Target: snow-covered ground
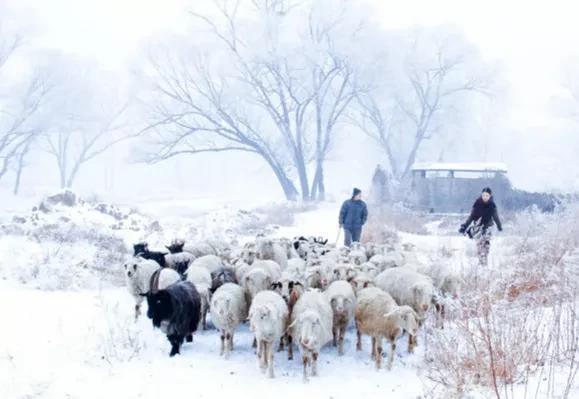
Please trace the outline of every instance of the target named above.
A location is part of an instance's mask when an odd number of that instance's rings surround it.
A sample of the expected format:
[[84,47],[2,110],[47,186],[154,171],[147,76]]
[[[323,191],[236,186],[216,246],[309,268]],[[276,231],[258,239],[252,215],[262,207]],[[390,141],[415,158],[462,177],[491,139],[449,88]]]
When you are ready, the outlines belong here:
[[[94,250],[82,239],[51,250],[52,243],[32,238],[28,235],[0,234],[0,312],[4,321],[0,330],[0,398],[147,398],[170,397],[211,398],[217,397],[256,398],[274,397],[283,398],[426,398],[425,355],[425,334],[422,330],[415,354],[408,355],[406,340],[399,342],[393,370],[376,370],[369,356],[370,344],[368,336],[364,338],[364,352],[356,352],[353,325],[348,331],[345,356],[339,357],[335,348],[328,346],[321,353],[318,377],[306,384],[302,384],[302,368],[299,356],[289,362],[285,353],[277,353],[275,358],[276,378],[272,381],[260,373],[252,346],[252,337],[245,324],[235,335],[235,350],[228,361],[219,356],[219,337],[214,329],[198,333],[193,344],[185,344],[180,357],[168,358],[169,346],[163,333],[153,329],[149,320],[142,316],[135,324],[133,317],[133,300],[117,280],[82,282],[100,275],[85,267],[71,282],[60,284],[50,279],[67,277],[62,273],[94,258]],[[139,220],[139,228],[118,228],[114,234],[124,241],[128,251],[130,243],[139,238],[153,239],[158,246],[175,235],[192,234],[195,238],[228,231],[233,235],[237,225],[246,223],[248,211],[240,212],[236,205],[173,200],[140,205],[133,217]],[[457,267],[468,267],[472,260],[473,248],[463,237],[438,234],[437,222],[428,225],[429,235],[401,234],[401,240],[416,243],[420,256],[426,259],[444,250],[452,252]],[[332,243],[337,238],[337,203],[326,203],[316,209],[297,214],[293,225],[273,229],[273,234],[281,236],[310,235],[328,237]],[[102,214],[96,219],[89,206],[75,221],[97,230],[104,230],[113,220]],[[75,211],[60,209],[57,213],[44,215],[47,224],[62,223],[61,217]],[[143,231],[153,221],[164,227],[156,234],[148,235]],[[108,265],[110,274],[118,274],[122,281],[122,265],[118,263]],[[501,237],[494,244],[500,246]],[[57,264],[69,261],[70,265]]]

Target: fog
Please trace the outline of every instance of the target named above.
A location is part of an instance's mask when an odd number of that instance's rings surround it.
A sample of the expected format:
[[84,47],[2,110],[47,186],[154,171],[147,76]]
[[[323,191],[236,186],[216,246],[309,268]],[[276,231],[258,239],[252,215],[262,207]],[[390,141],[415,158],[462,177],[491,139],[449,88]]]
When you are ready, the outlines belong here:
[[[579,164],[574,156],[579,148],[579,67],[576,45],[579,34],[571,3],[530,5],[526,2],[485,2],[477,7],[458,1],[288,1],[241,1],[236,13],[235,1],[215,2],[226,6],[220,11],[211,1],[7,0],[0,7],[0,61],[0,123],[0,195],[10,199],[41,195],[64,187],[129,203],[152,198],[190,197],[241,200],[259,197],[263,200],[341,198],[355,186],[368,188],[376,164],[384,165],[396,181],[408,178],[404,171],[415,161],[482,161],[507,163],[513,185],[527,190],[569,192],[579,190]],[[284,95],[289,107],[287,123],[273,113],[282,107]],[[244,147],[239,151],[221,151],[222,147]],[[327,146],[316,146],[317,139],[329,141]],[[316,116],[326,131],[316,130]],[[18,197],[12,194],[19,178]],[[282,187],[284,178],[294,187]],[[427,110],[436,110],[424,121]]]

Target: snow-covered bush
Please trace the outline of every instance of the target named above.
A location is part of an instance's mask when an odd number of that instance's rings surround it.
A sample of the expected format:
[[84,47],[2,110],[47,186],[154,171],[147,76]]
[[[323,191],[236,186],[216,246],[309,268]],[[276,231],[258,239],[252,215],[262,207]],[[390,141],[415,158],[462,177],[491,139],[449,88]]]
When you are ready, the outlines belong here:
[[447,390],[440,395],[460,395],[474,386],[486,387],[496,398],[518,397],[515,389],[518,385],[527,391],[550,397],[567,397],[579,369],[579,321],[576,316],[579,309],[579,263],[578,259],[579,239],[579,207],[569,206],[549,215],[526,211],[517,216],[512,228],[521,234],[514,239],[514,250],[502,252],[493,268],[479,269],[465,277],[466,286],[457,305],[446,314],[449,322],[444,330],[428,327],[428,377]]

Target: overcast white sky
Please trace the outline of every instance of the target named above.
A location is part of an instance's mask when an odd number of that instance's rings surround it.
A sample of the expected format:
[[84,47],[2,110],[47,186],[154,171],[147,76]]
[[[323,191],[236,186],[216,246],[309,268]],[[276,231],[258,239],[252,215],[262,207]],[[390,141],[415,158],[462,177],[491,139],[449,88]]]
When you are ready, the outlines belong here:
[[[489,0],[482,2],[458,0],[360,0],[377,8],[376,16],[385,27],[405,27],[415,25],[455,24],[462,28],[470,39],[479,45],[485,57],[504,65],[512,91],[511,123],[516,126],[541,126],[548,122],[545,103],[558,89],[561,66],[574,48],[578,53],[579,29],[577,5],[570,1],[513,1]],[[45,46],[96,57],[105,65],[112,68],[123,68],[138,49],[141,43],[157,31],[178,29],[183,26],[185,18],[183,10],[189,7],[202,7],[208,0],[5,0],[17,20],[35,27],[35,41]]]

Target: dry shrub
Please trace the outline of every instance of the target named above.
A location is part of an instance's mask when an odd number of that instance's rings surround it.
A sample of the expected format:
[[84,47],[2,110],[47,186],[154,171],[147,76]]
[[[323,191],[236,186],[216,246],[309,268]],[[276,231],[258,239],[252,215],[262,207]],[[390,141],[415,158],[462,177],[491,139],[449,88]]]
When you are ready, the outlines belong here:
[[428,234],[425,225],[425,218],[419,214],[413,212],[399,205],[382,205],[370,209],[368,221],[365,227],[362,239],[363,242],[393,242],[390,240],[397,240],[397,231],[414,234]]
[[501,260],[495,269],[475,269],[465,275],[464,293],[447,314],[449,322],[444,330],[429,327],[428,377],[444,390],[443,396],[453,395],[459,397],[476,386],[481,387],[496,398],[528,397],[568,397],[578,371],[579,323],[577,316],[579,287],[577,253],[579,241],[579,208],[572,206],[551,215],[537,215],[532,211],[520,216],[514,226],[524,233],[519,238],[514,252]]
[[295,222],[295,216],[300,213],[311,211],[317,208],[315,203],[306,203],[284,202],[282,203],[272,204],[256,208],[250,211],[240,211],[244,216],[244,220],[240,225],[238,229],[239,233],[268,233],[273,228],[280,226],[292,226]]

